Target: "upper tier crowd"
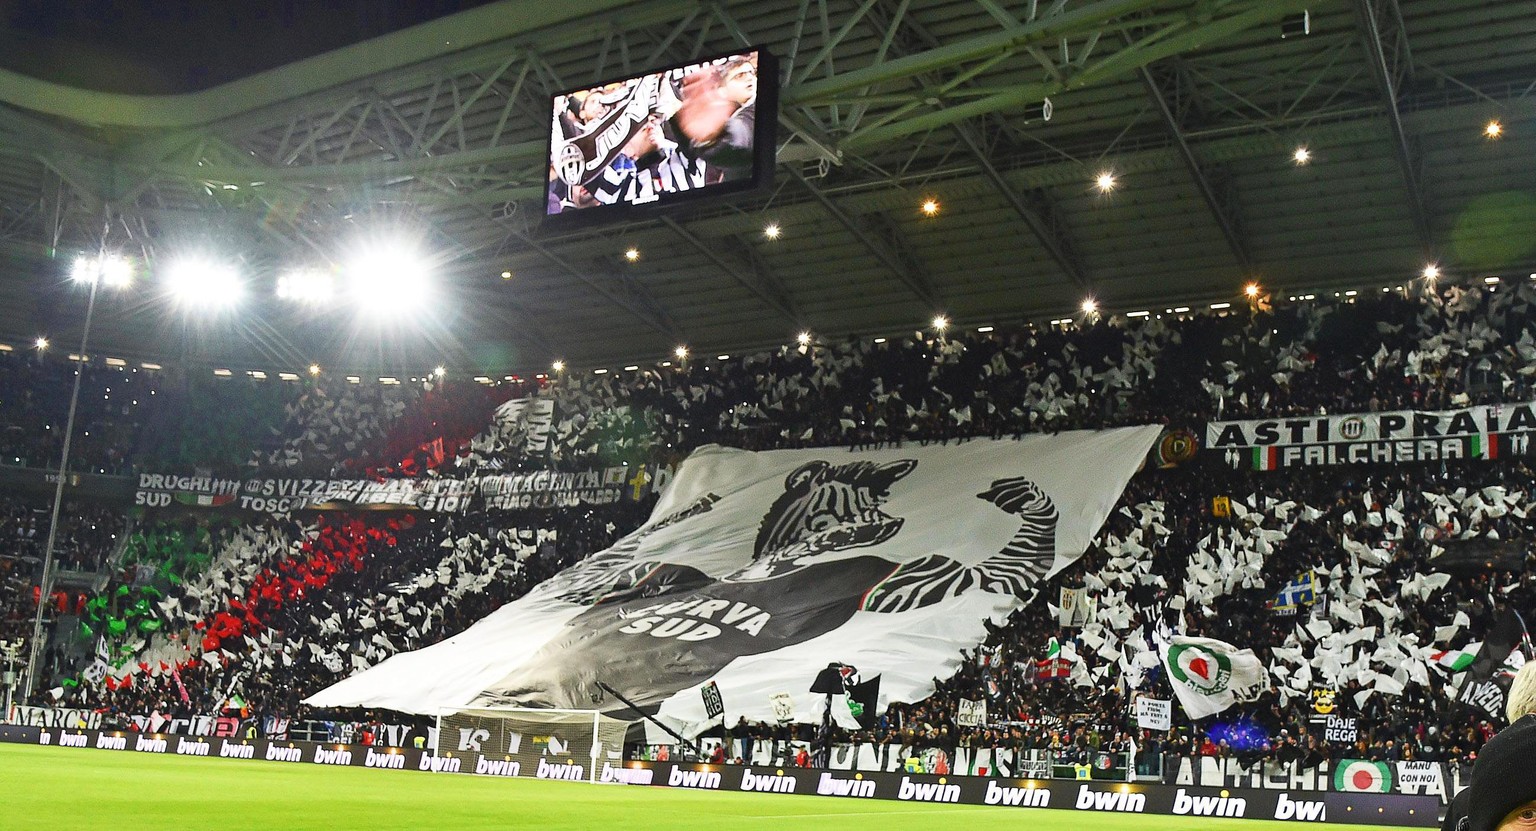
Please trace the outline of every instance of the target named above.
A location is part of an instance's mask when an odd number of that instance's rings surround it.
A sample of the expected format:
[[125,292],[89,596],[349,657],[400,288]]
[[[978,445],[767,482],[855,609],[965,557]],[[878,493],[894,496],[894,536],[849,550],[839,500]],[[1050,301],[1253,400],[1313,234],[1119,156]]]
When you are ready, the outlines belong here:
[[[452,378],[385,386],[323,376],[292,382],[91,365],[85,373],[76,455],[81,470],[258,471],[381,477],[676,461],[707,442],[756,449],[942,441],[1155,422],[1197,430],[1208,419],[1407,409],[1530,400],[1536,367],[1536,289],[1523,284],[1413,291],[1215,313],[1082,321],[1078,326],[939,333],[785,347],[770,353],[625,372],[567,372],[544,383],[483,385]],[[1467,758],[1492,728],[1446,699],[1453,677],[1429,656],[1480,640],[1506,605],[1528,614],[1535,600],[1526,568],[1455,570],[1436,560],[1472,540],[1531,540],[1532,475],[1521,460],[1239,473],[1205,460],[1136,476],[1088,553],[976,647],[928,701],[894,707],[873,739],[951,748],[959,745],[1095,749],[1130,740],[1144,748],[1274,757]],[[122,512],[68,511],[77,558],[116,570],[105,600],[78,616],[86,630],[112,644],[113,686],[64,687],[83,657],[52,649],[44,696],[127,712],[208,712],[236,677],[257,710],[293,716],[302,696],[394,653],[439,641],[643,522],[646,503],[540,512],[481,511],[441,518],[312,515],[211,522],[202,515],[151,515],[115,561],[85,531],[92,523],[122,534]],[[1157,637],[1173,632],[1211,636],[1255,649],[1270,670],[1272,687],[1221,724],[1154,735],[1130,731],[1126,703],[1137,692],[1168,698],[1168,684],[1149,654]],[[67,363],[0,353],[0,412],[8,421],[5,464],[56,465]],[[28,575],[39,500],[15,497],[0,606],[8,621],[31,616]],[[1336,686],[1363,722],[1362,746],[1347,753],[1322,741],[1306,722],[1312,686]],[[1287,617],[1265,608],[1281,586],[1311,569],[1326,600]],[[1086,587],[1099,603],[1088,626],[1063,628],[1050,611],[1061,585]],[[958,699],[986,699],[997,727],[959,729],[953,722]],[[1065,679],[1038,679],[1036,664],[1053,640],[1073,667]],[[512,401],[532,394],[554,402],[548,430]],[[1212,516],[1213,497],[1230,498],[1232,517]]]

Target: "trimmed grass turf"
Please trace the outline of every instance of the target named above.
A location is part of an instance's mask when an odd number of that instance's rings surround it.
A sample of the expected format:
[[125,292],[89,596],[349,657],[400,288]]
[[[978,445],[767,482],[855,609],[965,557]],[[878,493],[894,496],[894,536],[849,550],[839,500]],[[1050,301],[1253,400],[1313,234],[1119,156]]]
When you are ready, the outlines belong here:
[[1058,831],[1263,831],[1296,830],[1294,823],[1091,814],[1060,810],[912,804],[891,801],[766,794],[721,793],[367,769],[0,744],[0,827],[8,831],[66,831],[70,829],[258,831],[397,829],[587,831],[650,829],[753,831],[757,829],[918,831],[969,826]]

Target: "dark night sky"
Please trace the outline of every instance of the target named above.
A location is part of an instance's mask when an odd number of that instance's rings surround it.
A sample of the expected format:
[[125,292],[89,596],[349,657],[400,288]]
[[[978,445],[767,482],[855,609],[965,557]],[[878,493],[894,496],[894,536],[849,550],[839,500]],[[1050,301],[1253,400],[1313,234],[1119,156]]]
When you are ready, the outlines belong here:
[[297,60],[491,2],[487,0],[0,0],[0,67],[47,80],[96,90],[153,94],[183,92],[207,88]]

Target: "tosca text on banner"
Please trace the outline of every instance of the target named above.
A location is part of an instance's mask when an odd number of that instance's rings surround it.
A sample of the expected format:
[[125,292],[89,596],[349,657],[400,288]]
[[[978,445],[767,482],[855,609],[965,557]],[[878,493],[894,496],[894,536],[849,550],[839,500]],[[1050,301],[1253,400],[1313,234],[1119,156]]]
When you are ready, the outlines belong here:
[[1536,435],[1536,403],[1485,405],[1446,411],[1403,411],[1208,423],[1206,430],[1206,448],[1222,454],[1232,467],[1265,470],[1287,467],[1475,459],[1495,459],[1507,455],[1524,455],[1530,453],[1532,435]]

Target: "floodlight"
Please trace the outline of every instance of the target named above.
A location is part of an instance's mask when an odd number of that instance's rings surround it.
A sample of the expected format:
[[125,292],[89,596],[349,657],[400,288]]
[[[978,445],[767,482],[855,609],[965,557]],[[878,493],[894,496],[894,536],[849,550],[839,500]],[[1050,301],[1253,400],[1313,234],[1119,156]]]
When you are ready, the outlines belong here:
[[347,267],[348,285],[355,301],[364,312],[377,317],[401,317],[422,311],[430,298],[434,268],[430,259],[412,246],[386,243],[358,252]]
[[780,226],[776,223],[770,223],[764,227],[764,236],[769,239],[774,240],[780,238],[782,231]]
[[1298,146],[1293,153],[1293,161],[1298,165],[1306,165],[1311,159],[1311,154],[1309,149],[1305,146]]
[[1095,314],[1099,308],[1096,300],[1092,298],[1088,298],[1083,300],[1080,306],[1082,313],[1090,315]]
[[71,276],[76,283],[97,283],[111,287],[123,287],[131,282],[133,274],[133,266],[131,261],[125,257],[114,254],[102,254],[98,256],[82,255],[76,259],[72,267]]
[[675,348],[674,353],[675,356],[680,359],[685,359],[688,355],[688,351],[687,347],[683,345],[680,345]]
[[49,347],[49,340],[45,337],[39,337],[35,338],[34,345],[36,349],[45,350]]
[[552,367],[553,371],[557,373],[564,371],[565,367],[565,363],[561,360],[557,360],[553,362]]
[[807,331],[797,334],[797,342],[801,345],[807,345],[811,343],[812,337],[811,333]]
[[1493,139],[1501,138],[1503,129],[1502,124],[1496,120],[1492,120],[1485,125],[1484,133],[1487,138]]
[[948,318],[942,315],[939,315],[934,317],[931,323],[933,328],[939,331],[943,331],[948,328],[949,324]]
[[1108,193],[1114,190],[1118,184],[1115,175],[1110,171],[1102,171],[1097,176],[1095,180],[1095,184],[1099,191],[1103,193]]
[[217,309],[231,306],[238,302],[244,293],[244,284],[238,272],[234,266],[205,255],[193,254],[172,262],[166,269],[164,279],[169,292],[183,305],[200,309]]
[[938,214],[940,210],[940,204],[935,198],[927,198],[921,205],[921,212],[927,216],[934,216]]
[[1260,286],[1256,283],[1248,283],[1244,289],[1244,294],[1250,299],[1258,297],[1261,291]]
[[1440,270],[1436,264],[1428,264],[1423,270],[1422,274],[1425,280],[1432,281],[1437,280],[1440,275]]

